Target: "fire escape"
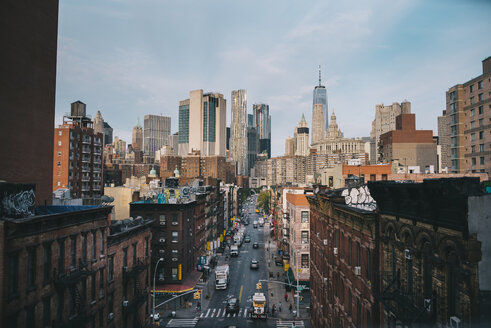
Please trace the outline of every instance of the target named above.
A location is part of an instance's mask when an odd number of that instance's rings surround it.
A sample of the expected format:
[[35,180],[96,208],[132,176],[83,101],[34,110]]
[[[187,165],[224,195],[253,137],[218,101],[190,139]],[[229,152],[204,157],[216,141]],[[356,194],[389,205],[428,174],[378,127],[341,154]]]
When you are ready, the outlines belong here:
[[85,327],[94,315],[89,313],[87,304],[86,293],[86,279],[95,272],[89,268],[88,264],[79,259],[79,266],[65,271],[60,272],[54,269],[54,285],[59,295],[64,295],[66,288],[69,291],[71,300],[70,313],[68,321],[56,320],[54,324],[54,328],[71,327],[69,328]]
[[147,269],[148,265],[144,258],[138,258],[135,264],[132,268],[123,267],[123,287],[126,291],[129,282],[133,280],[133,291],[134,289],[133,297],[129,300],[123,299],[123,311],[124,321],[128,320],[132,313],[133,315],[133,327],[145,327],[145,324],[141,322],[138,312],[140,308],[148,299],[148,291],[146,287],[142,286],[139,278],[141,273]]

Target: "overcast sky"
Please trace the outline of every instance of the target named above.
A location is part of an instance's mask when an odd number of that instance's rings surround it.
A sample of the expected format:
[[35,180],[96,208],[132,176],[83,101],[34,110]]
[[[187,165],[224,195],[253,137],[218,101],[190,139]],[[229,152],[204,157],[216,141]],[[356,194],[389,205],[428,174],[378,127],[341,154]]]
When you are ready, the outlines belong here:
[[369,135],[376,104],[409,101],[416,116],[418,129],[432,129],[437,134],[437,117],[445,107],[445,92],[450,86],[467,81],[483,73],[481,61],[491,55],[491,1],[415,0],[363,1],[267,1],[206,1],[60,0],[56,105],[56,124],[60,123],[64,113],[69,111],[71,101],[81,100],[87,104],[87,112],[93,116],[100,109],[104,119],[113,127],[115,135],[131,142],[131,130],[139,116],[142,123],[144,114],[161,114],[172,117],[172,133],[177,132],[179,100],[188,98],[190,90],[199,89],[222,93],[227,100],[227,122],[230,122],[230,96],[233,89],[247,89],[248,112],[252,114],[252,104],[262,102],[269,104],[272,118],[272,156],[283,155],[285,138],[291,136],[303,113],[311,127],[312,89],[318,82],[318,65],[322,66],[323,84],[327,86],[329,115],[335,110],[339,126],[346,137],[361,137]]

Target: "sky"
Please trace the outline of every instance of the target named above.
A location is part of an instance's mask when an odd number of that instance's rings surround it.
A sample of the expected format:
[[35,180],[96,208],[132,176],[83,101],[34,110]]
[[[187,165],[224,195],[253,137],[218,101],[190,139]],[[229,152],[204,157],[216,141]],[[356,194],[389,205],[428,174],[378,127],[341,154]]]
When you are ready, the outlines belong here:
[[64,114],[70,111],[70,103],[79,100],[87,104],[87,113],[94,117],[98,110],[114,130],[113,135],[130,142],[132,127],[147,114],[161,114],[172,118],[172,133],[178,132],[178,102],[188,98],[191,90],[222,93],[227,101],[227,125],[230,124],[230,99],[232,90],[246,89],[248,113],[252,113],[253,103],[268,103],[272,119],[272,156],[283,156],[285,139],[292,135],[303,114],[311,127],[313,87],[318,84],[318,65],[322,66],[322,84],[327,87],[329,116],[335,111],[339,127],[346,137],[369,137],[376,104],[410,101],[418,129],[432,129],[437,136],[437,118],[445,107],[445,92],[451,87],[482,74],[482,60],[491,56],[491,1],[479,0],[458,1],[454,0],[324,1],[265,0],[253,1],[212,0],[208,1],[116,0],[62,0],[59,9],[58,52],[56,101],[56,124],[60,124]]

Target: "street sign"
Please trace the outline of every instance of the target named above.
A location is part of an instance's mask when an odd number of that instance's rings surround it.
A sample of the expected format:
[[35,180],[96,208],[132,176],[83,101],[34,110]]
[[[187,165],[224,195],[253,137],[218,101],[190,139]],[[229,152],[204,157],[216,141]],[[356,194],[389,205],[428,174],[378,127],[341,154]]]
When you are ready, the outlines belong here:
[[297,289],[300,293],[303,289],[305,287],[303,285],[299,285],[297,288]]
[[201,256],[200,259],[200,263],[202,264],[206,264],[206,256]]

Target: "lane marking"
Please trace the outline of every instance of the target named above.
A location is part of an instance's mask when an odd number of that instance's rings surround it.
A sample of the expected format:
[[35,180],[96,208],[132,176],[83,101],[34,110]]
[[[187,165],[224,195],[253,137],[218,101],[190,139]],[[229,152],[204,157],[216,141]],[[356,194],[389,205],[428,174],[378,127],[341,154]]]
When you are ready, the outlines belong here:
[[241,302],[242,292],[243,294],[243,287],[245,286],[241,285],[239,296],[239,302]]

